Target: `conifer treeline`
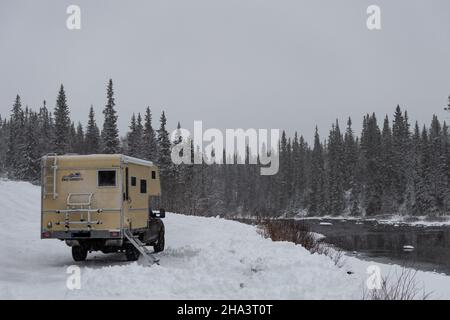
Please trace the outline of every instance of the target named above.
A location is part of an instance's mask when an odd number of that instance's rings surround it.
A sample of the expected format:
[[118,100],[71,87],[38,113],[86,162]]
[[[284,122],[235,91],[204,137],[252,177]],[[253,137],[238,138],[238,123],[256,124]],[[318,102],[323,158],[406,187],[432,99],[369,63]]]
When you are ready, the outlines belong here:
[[[36,111],[22,105],[20,97],[16,97],[9,118],[0,119],[0,174],[12,179],[40,182],[40,157],[45,154],[55,152],[59,154],[70,153],[86,154],[97,153],[121,153],[153,161],[160,166],[163,195],[162,202],[166,209],[177,212],[199,215],[215,215],[230,216],[243,215],[276,216],[301,213],[315,216],[348,214],[353,215],[419,215],[436,216],[450,214],[450,143],[447,125],[433,115],[430,127],[415,125],[411,129],[407,114],[397,106],[391,122],[387,115],[380,128],[375,114],[364,116],[360,138],[354,134],[350,118],[343,133],[337,120],[332,126],[327,138],[321,140],[317,127],[312,147],[297,133],[290,139],[283,131],[279,145],[280,167],[278,174],[271,176],[261,176],[258,165],[218,164],[176,165],[171,162],[171,146],[183,140],[178,134],[172,142],[166,126],[166,114],[162,112],[158,130],[153,129],[151,109],[147,107],[144,114],[132,114],[129,130],[125,137],[120,138],[117,126],[117,117],[112,80],[107,84],[107,98],[103,113],[103,126],[101,131],[96,123],[94,110],[91,106],[86,127],[71,120],[64,87],[60,87],[53,113],[48,109],[46,102]],[[251,154],[247,148],[246,158]]]

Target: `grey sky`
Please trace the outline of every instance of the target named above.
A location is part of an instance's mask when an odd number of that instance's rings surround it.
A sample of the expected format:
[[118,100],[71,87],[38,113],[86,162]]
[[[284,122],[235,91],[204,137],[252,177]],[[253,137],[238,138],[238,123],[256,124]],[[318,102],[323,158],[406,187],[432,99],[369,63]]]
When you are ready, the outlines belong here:
[[[434,112],[443,120],[446,116],[442,109],[450,92],[450,2],[446,0],[423,1],[301,0],[237,0],[83,1],[35,1],[0,0],[0,114],[9,113],[16,93],[20,94],[24,104],[37,109],[45,98],[49,106],[53,108],[60,83],[65,85],[73,120],[85,122],[90,104],[95,106],[99,125],[102,121],[101,111],[105,102],[107,79],[113,77],[121,134],[125,132],[132,112],[142,112],[147,105],[152,107],[156,127],[161,110],[166,110],[171,128],[179,119],[184,127],[191,128],[194,120],[203,120],[205,128],[283,128],[292,133],[296,129],[309,140],[317,123],[324,139],[331,124],[337,117],[343,125],[350,114],[358,134],[363,114],[375,111],[381,119],[387,112],[391,116],[397,103],[407,108],[412,120],[429,123]],[[371,4],[380,5],[382,12],[382,31],[369,31],[366,27],[366,7]],[[72,32],[66,28],[66,7],[74,3],[81,7],[82,30]]]

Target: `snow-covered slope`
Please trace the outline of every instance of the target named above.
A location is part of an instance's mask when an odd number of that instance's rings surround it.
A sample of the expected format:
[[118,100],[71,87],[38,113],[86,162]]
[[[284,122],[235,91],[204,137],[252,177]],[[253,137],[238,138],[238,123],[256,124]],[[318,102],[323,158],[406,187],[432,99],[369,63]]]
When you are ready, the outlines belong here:
[[[207,298],[214,299],[347,299],[361,299],[367,274],[366,269],[369,263],[348,257],[346,266],[338,269],[328,257],[310,253],[302,247],[286,242],[273,242],[260,236],[255,227],[221,219],[197,217],[169,214],[165,220],[166,228],[166,251],[159,254],[160,264],[146,267],[137,262],[127,262],[122,254],[91,253],[85,263],[73,263],[68,246],[57,240],[43,240],[39,238],[40,217],[39,188],[23,182],[0,181],[0,221],[2,233],[0,244],[0,298],[61,298],[74,299],[78,298],[197,299]],[[431,285],[431,290],[439,289],[438,297],[450,297],[450,285],[449,277],[423,272],[419,275]],[[67,290],[67,267],[75,264],[81,267],[81,290]],[[351,268],[352,274],[346,274]],[[383,270],[390,267],[384,265]]]

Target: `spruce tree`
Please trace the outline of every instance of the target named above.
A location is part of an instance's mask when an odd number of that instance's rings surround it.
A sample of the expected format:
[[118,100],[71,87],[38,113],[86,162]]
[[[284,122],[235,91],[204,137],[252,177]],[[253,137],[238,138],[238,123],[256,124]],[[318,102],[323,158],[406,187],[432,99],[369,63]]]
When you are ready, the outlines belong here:
[[321,144],[317,126],[314,137],[314,147],[312,152],[311,167],[311,189],[309,197],[309,210],[308,214],[312,216],[319,215],[325,215],[327,206],[327,198],[325,186],[326,180],[324,163],[323,146]]
[[24,136],[23,131],[25,123],[25,118],[21,103],[20,95],[17,95],[13,106],[9,126],[9,131],[8,148],[6,158],[7,162],[6,167],[8,171],[8,177],[11,179],[19,179],[21,178],[18,173],[18,168],[22,167],[24,159],[22,151],[24,140]]
[[130,156],[135,156],[135,148],[136,142],[135,144],[136,124],[136,118],[134,113],[133,112],[131,119],[130,125],[129,127],[129,131],[126,138],[127,150],[127,154]]
[[69,151],[71,153],[78,153],[74,150],[76,150],[77,132],[74,122],[71,122],[69,133],[70,140]]
[[77,154],[85,154],[85,137],[83,127],[81,123],[79,121],[78,124],[76,128],[76,130],[73,147],[73,152]]
[[142,122],[142,118],[140,113],[138,113],[136,127],[136,136],[135,134],[136,142],[136,157],[141,158],[145,157],[144,156],[144,148],[143,131],[144,131]]
[[301,134],[299,141],[299,153],[298,162],[295,162],[297,167],[298,167],[297,172],[297,176],[299,192],[301,196],[301,203],[299,209],[303,209],[307,207],[306,191],[309,184],[310,183],[309,178],[310,167],[309,165],[310,163],[309,159],[310,149],[307,143]]
[[300,209],[303,202],[304,180],[304,168],[303,157],[300,143],[297,132],[295,132],[294,137],[292,144],[292,174],[293,178],[292,191],[292,198],[293,196],[292,204],[295,209]]
[[147,107],[145,115],[144,123],[143,140],[143,157],[148,160],[156,162],[158,160],[157,145],[157,141],[156,136],[154,130],[152,126],[152,116],[151,111],[149,107]]
[[430,175],[432,170],[431,165],[432,161],[430,152],[431,148],[429,141],[427,129],[424,125],[421,132],[420,151],[420,156],[419,173],[417,186],[416,191],[416,202],[415,204],[416,214],[421,215],[429,215],[433,216],[437,215],[437,207],[434,199],[432,195],[432,189],[430,185]]
[[329,204],[330,214],[337,215],[342,214],[345,207],[344,192],[344,149],[343,138],[340,132],[339,124],[336,119],[336,124],[332,126],[329,136],[328,143],[328,167],[327,165],[328,172],[327,176],[328,178],[328,182]]
[[173,172],[171,171],[172,167],[171,154],[171,144],[168,132],[166,128],[167,120],[164,111],[163,111],[160,118],[160,127],[157,132],[158,134],[157,142],[158,142],[158,162],[160,173],[161,179],[162,197],[163,203],[170,208],[171,202],[171,187],[173,184]]
[[38,182],[40,177],[40,162],[41,152],[39,149],[39,136],[38,115],[34,112],[29,112],[26,118],[25,123],[25,136],[23,148],[23,152],[24,160],[21,167],[17,168],[20,172],[18,175],[20,179],[29,181],[34,182]]
[[104,117],[103,129],[101,133],[102,143],[102,149],[103,153],[108,154],[112,154],[119,153],[120,149],[120,145],[119,134],[117,126],[117,117],[115,108],[115,103],[112,78],[110,79],[107,87],[107,102],[103,111]]
[[[173,180],[174,178],[173,187],[173,194],[174,192],[173,201],[173,206],[178,207],[184,205],[180,202],[185,200],[186,184],[187,183],[185,179],[186,177],[185,171],[187,166],[184,164],[177,165],[171,162],[171,170],[173,174]],[[181,126],[180,122],[178,122],[176,131],[174,139],[172,143],[173,146],[187,142],[183,138],[181,132]],[[223,198],[220,196],[216,196],[218,197],[217,201],[220,202]],[[183,152],[180,152],[180,156],[183,156]]]
[[128,149],[127,154],[134,157],[143,158],[143,134],[142,119],[139,113],[137,119],[134,113],[133,113],[130,126],[130,130],[127,136],[127,145]]
[[435,114],[433,116],[429,132],[429,150],[430,154],[428,159],[429,161],[429,166],[427,174],[427,182],[429,194],[432,199],[432,204],[429,208],[429,214],[434,215],[441,215],[445,213],[445,207],[444,207],[446,195],[447,183],[446,179],[445,179],[447,172],[445,172],[445,154],[443,137],[444,137],[441,125]]
[[[277,206],[281,211],[286,210],[288,203],[289,197],[288,192],[289,194],[289,158],[290,154],[289,151],[289,147],[286,134],[284,130],[283,130],[281,135],[279,157],[280,165],[278,175],[278,202]],[[244,183],[244,181],[241,182]],[[243,189],[243,187],[240,188]]]
[[85,150],[86,154],[95,154],[100,152],[100,132],[95,120],[95,115],[94,110],[92,105],[91,105],[89,113],[88,122],[86,130],[85,141]]
[[70,151],[71,133],[71,121],[69,115],[70,114],[68,105],[67,104],[66,96],[63,85],[61,85],[58,95],[54,112],[55,121],[54,144],[54,151],[58,154],[64,154]]
[[45,99],[43,102],[43,106],[40,108],[38,117],[39,129],[39,135],[38,133],[39,141],[39,149],[42,155],[52,152],[53,146],[52,142],[54,141],[54,126],[53,122],[52,115],[49,111],[46,105]]
[[7,165],[8,147],[9,141],[10,123],[7,119],[3,119],[3,121],[1,127],[0,149],[0,172],[3,177],[7,174],[7,170],[8,166]]
[[382,203],[382,181],[380,160],[381,148],[381,135],[375,114],[365,116],[365,123],[361,137],[361,150],[364,163],[364,174],[365,178],[364,193],[364,208],[367,215],[373,215],[380,214]]
[[347,128],[344,137],[344,168],[343,179],[344,189],[347,190],[351,189],[353,184],[353,180],[355,179],[355,172],[357,164],[358,158],[358,147],[354,135],[352,127],[352,121],[349,116],[347,123]]
[[442,144],[441,169],[444,175],[444,179],[445,183],[443,186],[444,191],[443,192],[444,203],[443,208],[443,214],[448,215],[450,211],[450,141],[449,130],[448,126],[444,120],[442,128]]
[[394,171],[394,156],[392,139],[392,132],[390,127],[389,120],[388,116],[386,115],[384,120],[382,132],[381,137],[381,144],[380,165],[381,173],[380,171],[382,188],[383,192],[381,213],[386,214],[391,214],[395,212],[397,208],[395,201],[397,199],[392,195],[395,191],[393,178],[395,174]]
[[403,115],[399,106],[397,106],[394,116],[392,131],[392,143],[393,151],[392,160],[394,196],[399,204],[403,203],[405,199],[405,195],[407,184],[407,178],[409,166],[407,162],[409,159],[407,155],[409,154],[409,130],[407,121],[407,117]]

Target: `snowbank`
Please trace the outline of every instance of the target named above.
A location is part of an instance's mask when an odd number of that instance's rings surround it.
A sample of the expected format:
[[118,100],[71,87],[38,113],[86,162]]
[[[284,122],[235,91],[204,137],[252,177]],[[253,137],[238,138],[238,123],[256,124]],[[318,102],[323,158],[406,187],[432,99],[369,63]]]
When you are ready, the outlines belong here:
[[[62,242],[55,240],[43,240],[39,239],[40,215],[40,189],[27,183],[0,181],[1,224],[4,238],[0,243],[0,299],[28,298],[51,299],[98,299],[102,298],[125,299],[135,298],[142,299],[315,299],[361,299],[366,277],[366,268],[371,263],[348,257],[344,267],[338,269],[328,257],[310,253],[302,247],[286,242],[275,242],[261,237],[255,227],[224,219],[186,216],[168,213],[166,220],[166,251],[159,254],[160,265],[146,267],[137,262],[127,262],[122,254],[91,253],[86,262],[77,264],[72,261],[69,248]],[[428,291],[432,290],[439,298],[450,298],[450,277],[431,273],[419,272],[418,277],[425,282]],[[81,290],[67,290],[67,267],[75,264],[81,266]],[[387,265],[380,265],[384,273],[392,268]]]

